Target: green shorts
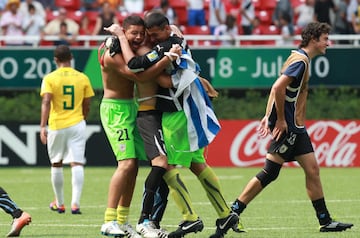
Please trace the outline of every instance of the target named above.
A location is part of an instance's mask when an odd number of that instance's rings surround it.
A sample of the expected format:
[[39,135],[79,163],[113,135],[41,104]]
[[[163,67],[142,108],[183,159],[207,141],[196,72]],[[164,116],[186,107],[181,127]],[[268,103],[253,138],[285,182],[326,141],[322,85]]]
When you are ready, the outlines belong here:
[[144,147],[142,139],[136,127],[137,105],[133,100],[129,100],[107,99],[103,98],[100,107],[100,116],[102,125],[104,129],[106,135],[111,146],[114,154],[117,160],[122,160],[136,158],[140,160],[147,160],[144,150]]
[[197,163],[205,163],[204,148],[191,152],[190,149],[187,128],[187,119],[183,111],[179,111],[177,112],[164,112],[162,118],[162,123],[164,140],[168,157],[168,163],[172,165],[180,165],[189,168],[192,162]]

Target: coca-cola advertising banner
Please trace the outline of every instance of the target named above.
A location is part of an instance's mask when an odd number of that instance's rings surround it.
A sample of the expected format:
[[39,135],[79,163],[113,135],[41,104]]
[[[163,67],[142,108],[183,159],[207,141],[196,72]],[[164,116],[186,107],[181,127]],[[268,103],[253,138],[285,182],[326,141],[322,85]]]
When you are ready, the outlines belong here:
[[[264,161],[271,136],[263,138],[258,135],[257,129],[259,125],[259,121],[251,120],[221,120],[221,130],[215,139],[208,148],[207,155],[207,161],[211,166],[218,167],[238,167],[263,166]],[[353,167],[360,166],[360,120],[311,120],[306,122],[306,127],[312,142],[318,164],[324,167]],[[285,163],[286,166],[298,166],[298,163]]]

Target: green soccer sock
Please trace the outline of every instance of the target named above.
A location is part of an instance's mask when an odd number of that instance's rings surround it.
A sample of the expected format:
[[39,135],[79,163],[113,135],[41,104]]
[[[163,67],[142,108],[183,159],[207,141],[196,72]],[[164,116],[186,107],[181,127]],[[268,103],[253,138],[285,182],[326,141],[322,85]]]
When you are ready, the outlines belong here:
[[206,167],[201,173],[198,177],[202,185],[206,192],[208,198],[215,209],[217,213],[220,218],[223,218],[229,215],[230,211],[230,209],[225,200],[222,193],[220,184],[218,178],[211,168],[210,167]]
[[164,175],[164,179],[170,188],[170,191],[173,197],[176,204],[180,210],[182,214],[183,218],[183,220],[189,221],[193,221],[197,220],[198,216],[194,210],[192,206],[192,202],[190,198],[190,195],[183,181],[180,176],[179,172],[177,169],[173,169],[169,171]]

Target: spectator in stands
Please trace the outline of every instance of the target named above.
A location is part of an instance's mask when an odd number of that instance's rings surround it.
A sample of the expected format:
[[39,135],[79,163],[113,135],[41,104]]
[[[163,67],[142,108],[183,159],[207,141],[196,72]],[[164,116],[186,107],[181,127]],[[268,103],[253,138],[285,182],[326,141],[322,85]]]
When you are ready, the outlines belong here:
[[291,23],[290,14],[287,13],[285,11],[281,16],[279,20],[279,23],[280,33],[282,37],[282,39],[278,41],[277,40],[277,45],[281,46],[292,45],[293,45],[293,31],[291,30],[290,21]]
[[59,40],[55,41],[54,44],[54,45],[58,46],[59,45],[70,45],[76,41],[76,36],[71,34],[68,30],[68,27],[66,22],[61,22],[60,25],[59,33],[58,34]]
[[308,23],[313,22],[314,14],[314,10],[315,0],[304,0],[306,1],[299,5],[294,9],[294,13],[296,17],[297,21],[296,22],[296,26],[300,29],[304,28]]
[[145,0],[121,0],[120,2],[120,6],[122,6],[125,11],[130,14],[143,14],[144,10],[144,1],[147,1]]
[[334,13],[337,11],[337,7],[334,3],[333,0],[317,0],[315,1],[314,12],[314,19],[315,21],[329,23],[327,24],[332,25],[332,22],[330,16],[330,9],[332,9]]
[[174,25],[178,25],[178,17],[175,10],[170,6],[169,0],[161,0],[160,2],[160,6],[159,10],[168,18],[170,24]]
[[357,0],[358,5],[356,9],[357,10],[352,13],[352,23],[353,29],[355,34],[360,34],[360,0]]
[[[28,10],[29,14],[24,15],[23,21],[22,24],[23,31],[26,36],[41,36],[43,33],[43,29],[45,25],[45,21],[44,18],[39,15],[36,14],[36,10],[34,5],[30,3],[28,6]],[[39,44],[40,39],[39,37],[39,40],[27,40],[25,41],[25,45],[30,45],[30,46]]]
[[0,14],[1,16],[1,12],[5,10],[7,2],[7,0],[0,0]]
[[240,17],[241,11],[241,0],[229,0],[224,2],[225,8],[225,10],[226,14],[230,14],[237,18],[237,24],[240,25],[241,25],[241,15]]
[[273,24],[280,28],[280,19],[281,19],[283,14],[286,13],[290,16],[290,25],[289,25],[292,32],[294,32],[294,23],[293,21],[294,17],[294,13],[291,2],[290,0],[278,0],[272,16],[272,20]]
[[353,28],[352,20],[353,14],[353,13],[358,10],[357,9],[358,5],[357,0],[350,0],[350,2],[347,8],[347,12],[346,17],[348,23],[349,29],[350,34],[355,34],[355,32]]
[[241,7],[241,16],[242,14],[241,22],[242,30],[244,35],[252,35],[253,21],[255,17],[255,8],[253,4],[252,0],[242,0]]
[[263,34],[261,27],[261,19],[258,17],[256,15],[253,21],[253,25],[252,34],[255,35],[259,35]]
[[206,18],[204,4],[204,0],[187,0],[188,21],[188,26],[202,26],[206,25]]
[[67,17],[67,12],[65,8],[60,8],[58,17],[52,20],[45,25],[44,32],[47,35],[58,35],[60,32],[60,27],[61,23],[65,22],[67,24],[67,28],[69,33],[74,36],[78,35],[79,31],[79,24],[75,21],[74,20]]
[[113,24],[119,24],[118,20],[114,11],[108,2],[104,2],[102,5],[102,9],[97,18],[95,26],[93,30],[92,35],[109,35],[109,32],[104,30],[104,27],[108,27],[112,25]]
[[113,11],[117,11],[121,8],[122,4],[122,0],[97,0],[97,6],[102,6],[104,2],[110,3],[109,4],[113,10]]
[[2,30],[3,35],[6,36],[18,36],[17,39],[13,39],[4,41],[5,45],[10,46],[14,46],[23,45],[23,41],[21,36],[23,35],[22,26],[22,16],[18,10],[20,4],[20,0],[8,0],[5,11],[2,15],[0,21],[0,26]]
[[230,40],[224,40],[222,41],[222,45],[226,45],[227,46],[231,45],[235,45],[235,38],[238,34],[238,29],[236,23],[236,17],[235,17],[231,14],[227,14],[225,20],[225,24],[222,24],[216,27],[214,31],[214,35],[218,37],[219,36],[223,35],[224,36],[229,36],[230,38]]
[[213,34],[216,27],[220,25],[225,23],[225,19],[226,15],[225,9],[224,2],[220,0],[211,0],[209,4],[209,21],[210,33]]
[[97,11],[99,10],[99,6],[97,0],[82,0],[82,4],[80,10],[80,11],[84,12],[89,11]]
[[[347,9],[350,2],[350,0],[340,0],[340,1],[337,6],[338,9],[335,16],[334,29],[334,33],[337,34],[349,34],[352,27],[350,29],[350,27],[347,20]],[[341,40],[337,42],[340,44],[347,44],[350,42],[347,40]]]
[[37,0],[40,4],[41,2],[41,4],[45,10],[45,12],[48,11],[52,11],[57,9],[57,7],[55,5],[55,0]]
[[42,4],[36,0],[25,0],[20,3],[19,11],[23,17],[24,17],[30,14],[29,11],[29,5],[32,4],[35,8],[35,14],[43,18],[45,22],[46,18],[46,13],[44,8]]

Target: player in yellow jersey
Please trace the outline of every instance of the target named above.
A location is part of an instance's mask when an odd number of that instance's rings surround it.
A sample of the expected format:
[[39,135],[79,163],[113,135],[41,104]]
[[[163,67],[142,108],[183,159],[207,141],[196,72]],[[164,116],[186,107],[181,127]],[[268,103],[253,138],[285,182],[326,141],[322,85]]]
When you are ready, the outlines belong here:
[[80,209],[80,200],[84,181],[85,149],[86,139],[85,134],[86,124],[85,120],[88,114],[90,106],[90,101],[94,94],[89,78],[84,74],[71,67],[72,54],[69,47],[64,45],[59,45],[54,51],[54,59],[57,66],[57,69],[45,76],[42,82],[40,95],[42,97],[40,130],[40,138],[42,143],[47,145],[48,153],[51,164],[51,180],[53,189],[55,196],[55,201],[50,203],[50,209],[59,213],[65,213],[63,183],[64,185],[63,164],[70,164],[72,176],[72,195],[71,208],[72,214],[81,214]]

